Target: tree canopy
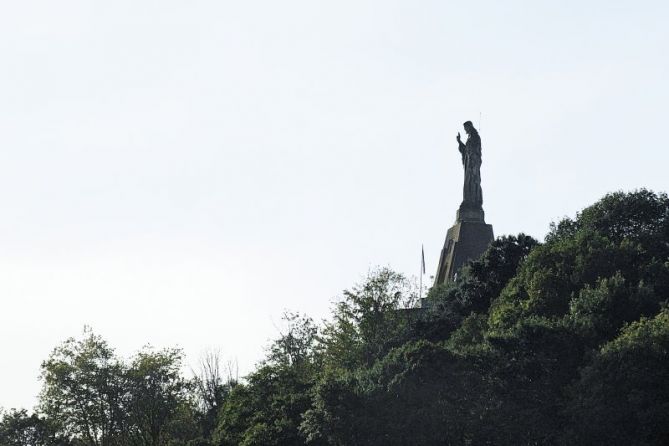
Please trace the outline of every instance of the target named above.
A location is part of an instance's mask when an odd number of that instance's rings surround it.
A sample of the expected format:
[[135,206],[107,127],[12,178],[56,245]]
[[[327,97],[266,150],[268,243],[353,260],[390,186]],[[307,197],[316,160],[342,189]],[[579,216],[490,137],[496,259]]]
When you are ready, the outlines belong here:
[[431,288],[424,308],[416,308],[416,290],[407,278],[387,268],[379,268],[341,295],[328,320],[318,324],[305,315],[286,313],[284,329],[268,347],[265,359],[245,378],[223,381],[218,370],[218,358],[209,357],[203,372],[187,379],[182,372],[182,352],[174,349],[144,349],[128,360],[118,357],[108,343],[88,329],[81,338],[65,340],[42,364],[40,404],[32,414],[24,410],[4,411],[0,416],[0,446],[37,446],[188,445],[192,446],[263,445],[603,445],[669,445],[669,201],[667,195],[641,190],[611,193],[575,216],[553,224],[543,244],[524,234],[497,238],[480,258],[467,263],[454,282]]

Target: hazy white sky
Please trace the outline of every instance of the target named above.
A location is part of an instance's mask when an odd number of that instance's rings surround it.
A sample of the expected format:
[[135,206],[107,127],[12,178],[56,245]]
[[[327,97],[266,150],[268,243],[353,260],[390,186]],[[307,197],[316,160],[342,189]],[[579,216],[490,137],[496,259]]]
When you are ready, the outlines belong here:
[[376,265],[389,265],[410,275],[418,272],[421,242],[425,244],[428,273],[433,275],[444,238],[461,198],[462,172],[455,136],[466,119],[482,127],[484,209],[497,235],[525,232],[542,239],[551,221],[570,215],[612,190],[646,187],[666,192],[669,157],[665,136],[669,99],[669,3],[662,1],[338,1],[24,1],[0,2],[0,407],[33,406],[38,389],[39,366],[54,346],[89,324],[125,356],[145,344],[183,347],[193,365],[204,348],[218,347],[246,373],[261,356],[285,308],[326,317],[332,299]]

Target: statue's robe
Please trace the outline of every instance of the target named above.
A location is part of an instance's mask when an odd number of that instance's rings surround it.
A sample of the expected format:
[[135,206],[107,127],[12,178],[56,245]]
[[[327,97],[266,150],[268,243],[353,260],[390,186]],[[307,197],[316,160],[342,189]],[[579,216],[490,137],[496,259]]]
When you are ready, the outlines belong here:
[[461,208],[476,209],[481,209],[483,201],[482,195],[480,169],[482,161],[481,152],[481,139],[477,132],[473,131],[469,136],[466,143],[459,142],[459,150],[461,154],[465,174],[464,178],[463,197]]

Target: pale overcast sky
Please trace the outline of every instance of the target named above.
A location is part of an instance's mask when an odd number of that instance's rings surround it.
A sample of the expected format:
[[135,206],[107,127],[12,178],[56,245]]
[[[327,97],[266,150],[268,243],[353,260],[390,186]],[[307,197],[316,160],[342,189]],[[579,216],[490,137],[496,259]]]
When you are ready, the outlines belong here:
[[82,1],[2,1],[0,21],[0,407],[32,406],[39,389],[39,365],[56,345],[88,324],[126,356],[144,345],[183,346],[192,364],[207,347],[219,347],[226,358],[237,358],[242,372],[249,372],[273,336],[284,308],[325,318],[334,297],[376,265],[388,265],[409,275],[418,273],[421,243],[425,245],[428,275],[433,275],[443,241],[461,199],[462,171],[455,136],[466,119],[480,126],[483,148],[483,186],[485,215],[497,235],[525,232],[542,239],[551,221],[576,212],[610,191],[642,187],[667,191],[669,156],[665,136],[669,99],[669,3],[636,1],[264,1]]

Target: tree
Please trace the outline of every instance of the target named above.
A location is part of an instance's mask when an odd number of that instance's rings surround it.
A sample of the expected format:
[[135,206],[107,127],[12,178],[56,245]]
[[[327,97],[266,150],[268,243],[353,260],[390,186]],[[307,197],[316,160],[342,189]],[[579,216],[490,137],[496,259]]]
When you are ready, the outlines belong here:
[[520,265],[524,262],[529,254],[539,243],[531,237],[521,233],[516,236],[506,236],[495,239],[480,258],[469,261],[464,267],[454,283],[441,284],[431,288],[428,294],[429,309],[423,317],[415,325],[416,337],[437,341],[445,340],[468,317],[473,314],[486,314],[493,300],[497,298],[506,285],[516,274]]
[[570,410],[573,420],[573,436],[567,439],[574,444],[640,445],[660,445],[669,444],[669,309],[665,308],[653,318],[643,318],[625,327],[618,337],[601,347],[589,365],[582,370],[580,379],[571,388],[572,399]]
[[[139,446],[155,446],[166,445],[170,438],[188,437],[192,438],[197,436],[189,385],[179,372],[182,366],[182,352],[177,349],[165,349],[158,352],[146,347],[134,356],[125,373],[125,386],[127,393],[127,433],[128,443]],[[170,429],[173,424],[179,424],[178,429]],[[191,422],[183,425],[184,417]]]
[[56,348],[42,366],[43,388],[40,397],[40,410],[51,425],[56,426],[60,435],[78,446],[114,446],[119,445],[158,446],[167,445],[171,440],[185,442],[198,437],[199,431],[194,415],[194,410],[188,382],[181,376],[182,352],[176,349],[168,349],[157,351],[147,348],[139,351],[128,364],[116,356],[112,348],[102,338],[86,328],[81,339],[70,338]]
[[297,314],[285,313],[284,318],[287,327],[269,347],[267,356],[258,369],[245,378],[248,383],[236,385],[224,402],[219,413],[218,425],[214,435],[214,444],[222,446],[232,445],[255,446],[290,446],[304,444],[305,436],[298,430],[303,415],[311,405],[311,391],[317,371],[317,355],[315,349],[318,333],[312,319]]
[[124,366],[116,357],[113,350],[102,338],[86,328],[81,340],[70,338],[55,349],[47,360],[43,362],[41,378],[43,382],[43,387],[40,397],[40,410],[59,427],[65,437],[79,440],[83,445],[98,446],[121,445],[126,422],[125,401],[126,396],[123,385]]
[[266,362],[272,364],[298,367],[313,359],[318,336],[318,329],[311,318],[301,315],[297,313],[285,312],[282,319],[286,326],[285,331],[280,332],[280,336],[270,345]]
[[374,361],[382,357],[392,348],[407,340],[410,326],[415,319],[415,313],[408,310],[416,303],[417,295],[415,287],[402,275],[387,268],[381,268],[368,274],[363,282],[344,292],[343,298],[335,304],[333,320],[326,323],[321,340],[321,346],[325,367],[352,370],[360,366],[371,366]]
[[322,377],[316,388],[314,405],[305,415],[302,428],[311,442],[323,441],[331,445],[343,446],[350,444],[375,446],[388,445],[398,445],[463,444],[476,438],[473,433],[468,433],[466,427],[476,404],[472,401],[483,394],[483,382],[473,369],[469,368],[465,359],[452,353],[442,345],[423,340],[407,343],[391,351],[371,368],[362,368],[355,372],[342,371],[329,373]]
[[581,212],[575,220],[565,219],[553,227],[544,244],[532,251],[513,279],[496,300],[490,314],[490,326],[500,330],[508,329],[525,317],[536,316],[558,319],[566,318],[570,312],[586,308],[577,301],[582,299],[593,300],[592,289],[602,286],[603,280],[624,281],[628,293],[637,293],[642,302],[633,305],[637,312],[627,312],[617,326],[643,316],[649,316],[658,312],[660,302],[669,295],[669,243],[669,200],[666,195],[641,190],[630,194],[618,193],[610,194]]
[[19,410],[14,409],[4,413],[0,410],[0,445],[5,446],[69,446],[70,443],[58,435],[54,426],[46,419],[35,413],[29,415],[25,409]]
[[235,362],[229,361],[227,364],[227,376],[224,377],[224,372],[221,368],[221,361],[220,352],[213,350],[209,350],[200,359],[199,371],[192,373],[195,375],[193,381],[195,388],[195,396],[198,406],[199,418],[202,434],[205,438],[209,438],[216,427],[216,419],[219,411],[224,402],[228,397],[231,391],[238,383],[237,366]]

